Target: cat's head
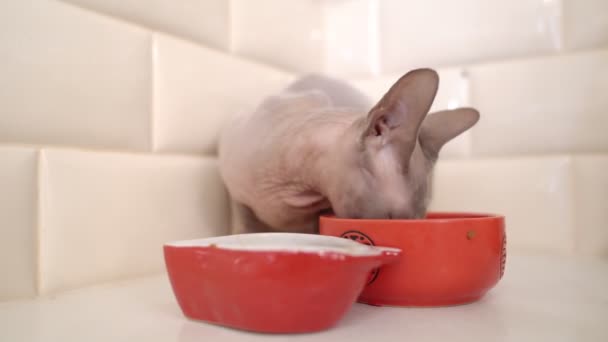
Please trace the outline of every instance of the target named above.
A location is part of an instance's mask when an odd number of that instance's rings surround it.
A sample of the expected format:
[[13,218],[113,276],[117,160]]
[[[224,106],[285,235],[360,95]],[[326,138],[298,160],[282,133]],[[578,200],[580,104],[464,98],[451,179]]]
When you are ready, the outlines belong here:
[[420,218],[425,216],[430,199],[433,169],[441,148],[444,144],[473,126],[479,120],[479,113],[473,108],[463,108],[448,110],[427,115],[438,89],[439,78],[437,73],[430,69],[418,69],[409,72],[400,78],[377,103],[365,117],[356,121],[348,128],[335,147],[335,161],[332,165],[333,180],[326,192],[336,216],[354,218]]

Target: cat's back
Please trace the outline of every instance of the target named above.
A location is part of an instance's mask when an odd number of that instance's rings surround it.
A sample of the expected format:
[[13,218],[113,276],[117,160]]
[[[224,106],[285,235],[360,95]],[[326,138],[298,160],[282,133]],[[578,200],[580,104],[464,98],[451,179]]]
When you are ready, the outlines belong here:
[[322,115],[332,107],[360,109],[367,112],[371,107],[371,102],[365,95],[355,88],[340,80],[316,74],[311,74],[300,77],[280,93],[267,97],[254,111],[236,116],[224,129],[220,141],[220,147],[253,143],[258,146],[264,143],[272,143],[276,142],[265,138],[275,138],[282,133],[291,134],[295,127],[309,120],[314,120],[314,115]]
[[268,174],[273,172],[278,173],[281,167],[280,162],[285,160],[286,148],[293,144],[294,139],[303,134],[309,136],[315,132],[315,125],[323,125],[332,109],[340,107],[362,108],[369,106],[368,99],[357,90],[340,81],[317,75],[308,75],[297,80],[281,92],[267,98],[253,111],[235,116],[223,129],[220,136],[219,149],[220,172],[231,193],[254,193],[256,185],[262,179],[277,175]]
[[280,168],[281,156],[285,153],[285,149],[299,133],[301,126],[314,119],[313,116],[323,108],[329,107],[330,103],[327,96],[317,91],[300,91],[296,92],[284,92],[268,97],[254,111],[235,116],[222,130],[219,141],[219,165],[221,175],[232,196],[243,201],[253,194],[258,193],[259,182],[266,178],[273,177],[272,173]]

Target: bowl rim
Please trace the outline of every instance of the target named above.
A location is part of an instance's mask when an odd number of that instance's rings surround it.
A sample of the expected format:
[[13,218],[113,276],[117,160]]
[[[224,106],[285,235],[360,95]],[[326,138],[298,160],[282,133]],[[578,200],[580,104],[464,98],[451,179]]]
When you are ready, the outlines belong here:
[[455,211],[429,211],[426,215],[435,215],[444,216],[446,217],[415,219],[364,219],[342,218],[338,218],[332,213],[328,213],[320,215],[319,220],[324,220],[337,222],[365,224],[366,223],[374,224],[383,223],[397,223],[416,224],[425,223],[423,224],[435,223],[446,224],[458,222],[470,222],[485,221],[504,220],[506,215],[492,213],[480,212],[473,212],[465,211],[461,212]]
[[257,233],[226,235],[197,239],[180,240],[165,243],[163,247],[170,248],[215,248],[223,250],[246,252],[282,252],[315,254],[319,255],[330,254],[338,254],[353,257],[374,257],[384,255],[396,255],[401,253],[401,249],[392,247],[370,246],[358,243],[347,239],[331,236],[316,234],[294,233],[266,232],[268,233]]

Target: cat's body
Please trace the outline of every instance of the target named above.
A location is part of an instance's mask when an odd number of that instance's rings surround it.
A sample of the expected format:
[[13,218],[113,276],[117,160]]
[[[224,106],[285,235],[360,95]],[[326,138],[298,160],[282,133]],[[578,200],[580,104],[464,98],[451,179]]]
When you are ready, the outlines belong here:
[[[372,105],[362,94],[342,82],[319,76],[308,76],[297,81],[281,93],[266,99],[253,114],[237,117],[223,132],[219,143],[220,171],[233,202],[234,233],[267,231],[316,232],[319,212],[332,208],[338,216],[390,218],[424,216],[430,195],[432,168],[441,145],[476,122],[478,113],[465,108],[445,120],[455,128],[424,130],[422,122],[434,97],[437,86],[437,77],[434,71],[422,69],[409,73],[398,81],[384,98],[366,115]],[[418,137],[428,136],[428,144],[420,143]],[[434,130],[443,133],[441,137],[433,136]],[[454,118],[459,118],[460,124],[454,124]]]

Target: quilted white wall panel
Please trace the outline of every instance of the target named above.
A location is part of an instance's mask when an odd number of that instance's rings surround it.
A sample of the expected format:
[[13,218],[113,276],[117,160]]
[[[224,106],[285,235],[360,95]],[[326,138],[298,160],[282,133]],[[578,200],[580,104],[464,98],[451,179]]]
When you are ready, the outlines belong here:
[[562,12],[564,25],[564,41],[566,48],[590,48],[608,45],[608,1],[604,0],[562,0],[563,6]]
[[411,67],[451,65],[488,59],[515,57],[554,51],[560,47],[561,39],[559,29],[559,2],[552,0],[521,0],[499,1],[475,0],[448,1],[440,0],[382,0],[380,4],[379,31],[381,39],[381,67],[383,71],[393,71]]
[[473,152],[484,155],[541,153],[590,152],[608,151],[608,137],[605,132],[608,124],[608,49],[560,56],[511,61],[502,63],[475,66],[470,68],[471,88],[471,103],[482,111],[482,117],[473,135]]
[[576,228],[574,239],[576,243],[576,250],[578,254],[600,256],[608,257],[608,155],[590,155],[578,156],[574,158],[574,209],[576,213],[576,218],[575,222]]
[[[466,74],[462,68],[446,68],[438,70],[440,81],[438,92],[430,112],[460,107],[470,106],[469,93],[469,84]],[[374,103],[379,100],[398,79],[409,70],[403,70],[401,73],[371,78],[351,80],[352,84],[372,99]],[[471,153],[471,134],[469,130],[445,145],[441,152],[441,157],[468,157]]]
[[231,21],[232,37],[232,50],[238,54],[282,68],[299,72],[320,71],[325,68],[325,31],[322,6],[327,2],[315,0],[288,1],[280,0],[232,0]]
[[323,3],[324,35],[326,54],[324,69],[328,74],[340,76],[378,75],[380,71],[380,59],[379,50],[381,38],[378,31],[379,27],[379,0],[349,0],[347,1],[328,1]]
[[153,30],[164,32],[190,39],[202,44],[225,49],[229,47],[230,23],[230,1],[222,0],[181,0],[177,1],[171,0],[64,0],[92,10],[115,16],[148,27]]
[[435,210],[485,212],[505,214],[509,247],[522,250],[553,252],[568,254],[574,252],[574,197],[572,179],[572,159],[564,156],[509,159],[457,160],[440,161],[437,165],[433,200],[431,208]]
[[161,34],[155,34],[154,49],[155,53],[154,118],[154,148],[158,151],[212,153],[216,152],[217,138],[223,123],[235,114],[252,109],[266,96],[280,90],[293,80],[293,75],[278,71],[266,66],[199,46]]
[[10,147],[0,147],[0,280],[0,300],[17,297],[30,296],[36,294],[37,240],[37,226],[37,151],[28,148]]
[[142,29],[80,9],[64,3],[46,0],[0,1],[0,141],[40,144],[66,144],[87,147],[105,147],[127,149],[148,149],[150,144],[150,73],[151,69],[150,34]]
[[226,193],[221,182],[215,160],[203,158],[158,156],[61,150],[43,150],[41,161],[41,216],[40,255],[41,291],[45,293],[118,278],[161,271],[163,267],[162,243],[173,240],[195,238],[223,234],[229,230],[229,210]]

